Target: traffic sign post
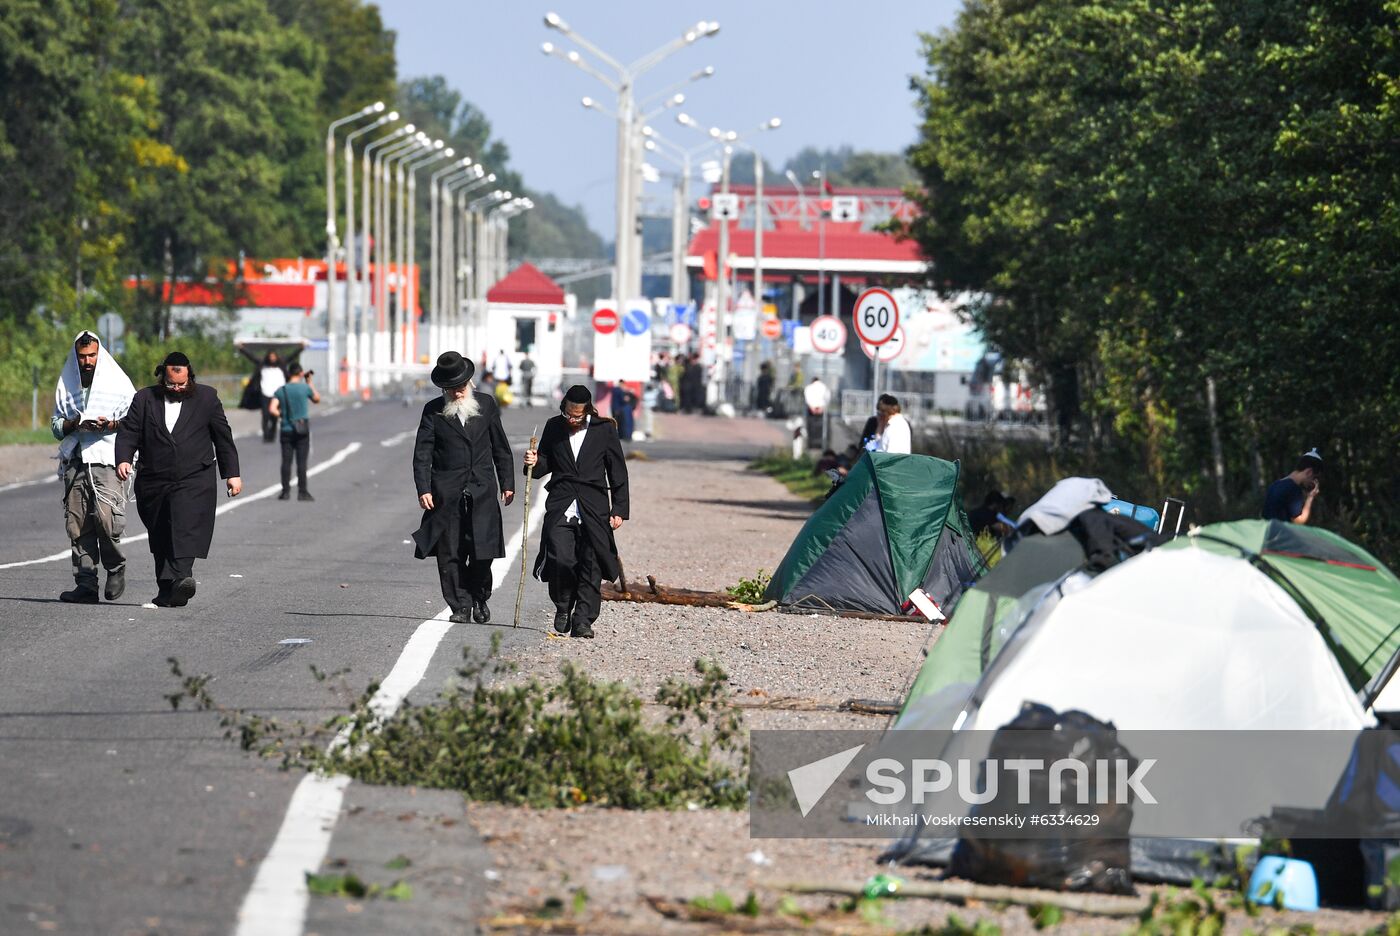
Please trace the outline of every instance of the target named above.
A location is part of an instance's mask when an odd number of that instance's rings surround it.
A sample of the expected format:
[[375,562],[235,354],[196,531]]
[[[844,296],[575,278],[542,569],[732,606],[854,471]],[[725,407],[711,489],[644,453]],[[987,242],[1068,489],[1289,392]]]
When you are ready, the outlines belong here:
[[776,318],[765,318],[762,323],[761,332],[764,338],[771,340],[775,340],[782,337],[783,333],[783,326],[782,321]]
[[897,302],[889,292],[880,288],[871,288],[862,293],[858,298],[853,311],[853,324],[860,339],[865,343],[876,347],[877,352],[873,357],[872,386],[872,396],[878,413],[880,367],[881,356],[879,347],[891,341],[897,332],[902,333],[899,327],[899,314]]
[[592,325],[597,333],[607,335],[616,332],[621,323],[620,317],[614,308],[603,307],[596,310],[592,318]]
[[881,345],[872,345],[862,342],[861,348],[866,357],[875,360],[877,357],[880,363],[888,364],[898,358],[904,349],[906,340],[905,330],[901,326],[887,342]]

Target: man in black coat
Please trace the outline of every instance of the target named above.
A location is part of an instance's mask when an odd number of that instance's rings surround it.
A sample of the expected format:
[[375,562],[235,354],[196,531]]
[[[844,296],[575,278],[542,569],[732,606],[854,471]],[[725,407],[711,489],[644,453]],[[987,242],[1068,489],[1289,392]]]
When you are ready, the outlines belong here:
[[561,402],[561,414],[546,421],[537,450],[525,453],[526,471],[534,465],[534,476],[551,475],[541,537],[542,546],[533,574],[547,582],[556,609],[554,629],[580,638],[593,638],[592,625],[601,611],[601,579],[616,580],[622,573],[613,534],[629,516],[628,473],[615,422],[599,415],[586,386],[574,385]]
[[491,560],[505,556],[501,509],[495,501],[499,481],[503,506],[513,502],[512,452],[502,425],[498,406],[492,395],[473,391],[470,381],[476,366],[457,352],[442,353],[430,377],[443,394],[424,405],[416,437],[413,456],[414,482],[424,517],[414,536],[416,558],[436,557],[441,587],[454,623],[489,623],[490,613],[487,605],[492,589]]
[[183,607],[195,593],[194,559],[207,557],[212,538],[217,500],[217,476],[225,478],[228,497],[238,496],[242,489],[237,449],[221,403],[214,388],[197,384],[187,355],[172,351],[156,369],[157,383],[137,391],[127,414],[119,423],[116,441],[117,476],[124,482],[131,474],[133,462],[140,456],[134,487],[138,513],[148,531],[150,548],[155,564],[158,593],[151,603],[159,607]]

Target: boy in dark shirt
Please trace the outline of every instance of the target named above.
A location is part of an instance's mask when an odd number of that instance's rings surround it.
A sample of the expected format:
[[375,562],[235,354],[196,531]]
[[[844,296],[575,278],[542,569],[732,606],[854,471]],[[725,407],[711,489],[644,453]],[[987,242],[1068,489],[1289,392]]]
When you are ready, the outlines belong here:
[[1262,513],[1263,519],[1306,524],[1310,521],[1312,505],[1319,489],[1318,482],[1323,469],[1321,456],[1315,447],[1299,458],[1294,470],[1284,477],[1272,483],[1267,489]]

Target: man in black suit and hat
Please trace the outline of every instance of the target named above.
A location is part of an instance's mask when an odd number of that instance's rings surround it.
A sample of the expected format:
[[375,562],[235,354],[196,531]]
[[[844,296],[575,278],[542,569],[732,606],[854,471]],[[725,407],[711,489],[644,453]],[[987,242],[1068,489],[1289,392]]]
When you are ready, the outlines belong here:
[[588,388],[577,384],[569,389],[561,403],[561,414],[546,421],[537,451],[527,451],[524,460],[527,472],[533,465],[535,476],[551,475],[541,536],[542,547],[533,573],[547,583],[556,608],[554,630],[574,637],[594,638],[592,626],[601,610],[601,579],[615,580],[622,574],[613,534],[629,515],[628,473],[615,422],[598,414]]
[[442,353],[430,376],[433,384],[442,390],[442,396],[427,403],[423,409],[413,451],[413,474],[420,507],[424,510],[421,524],[414,536],[416,558],[436,557],[441,587],[454,623],[490,622],[488,602],[492,589],[491,560],[505,556],[501,509],[495,501],[498,482],[503,506],[513,502],[512,451],[502,425],[498,405],[492,395],[474,391],[471,381],[476,366],[456,351]]
[[139,514],[149,533],[149,543],[155,564],[158,593],[151,603],[158,607],[183,607],[195,593],[194,559],[207,557],[212,540],[217,500],[217,475],[225,479],[228,497],[238,496],[242,489],[237,449],[218,394],[212,387],[196,384],[194,369],[185,353],[171,351],[155,371],[157,382],[136,392],[129,410],[118,425],[115,447],[118,478],[123,482],[131,475],[136,455],[140,454],[134,489]]

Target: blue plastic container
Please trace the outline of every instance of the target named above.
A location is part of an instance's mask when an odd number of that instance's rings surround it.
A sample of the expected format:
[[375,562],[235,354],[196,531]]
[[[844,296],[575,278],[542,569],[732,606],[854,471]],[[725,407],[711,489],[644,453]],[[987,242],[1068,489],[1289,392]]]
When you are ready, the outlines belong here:
[[1102,509],[1110,513],[1124,515],[1136,520],[1155,531],[1160,523],[1160,513],[1153,508],[1141,505],[1136,505],[1120,499],[1115,499],[1103,505]]
[[1311,864],[1306,861],[1278,856],[1265,856],[1259,860],[1251,876],[1249,887],[1249,899],[1252,903],[1269,906],[1281,906],[1285,909],[1299,911],[1315,911],[1319,908],[1318,886],[1315,872]]

